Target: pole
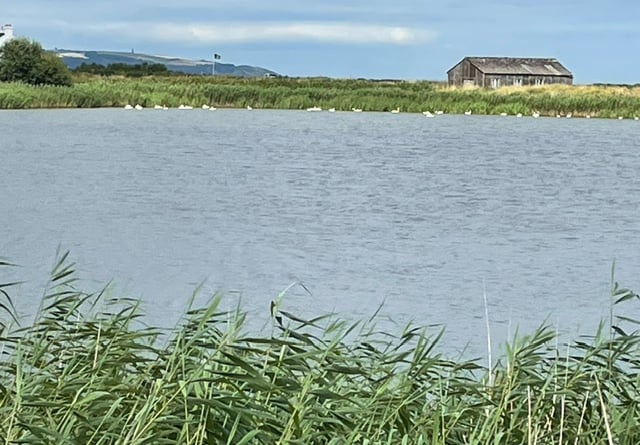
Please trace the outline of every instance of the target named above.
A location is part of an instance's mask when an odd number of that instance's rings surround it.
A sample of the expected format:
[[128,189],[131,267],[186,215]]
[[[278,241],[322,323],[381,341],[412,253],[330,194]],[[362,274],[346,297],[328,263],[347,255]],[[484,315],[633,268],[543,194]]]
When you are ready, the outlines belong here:
[[217,53],[215,53],[213,54],[212,65],[212,76],[215,76],[216,64],[216,60],[217,60],[221,59],[221,55]]

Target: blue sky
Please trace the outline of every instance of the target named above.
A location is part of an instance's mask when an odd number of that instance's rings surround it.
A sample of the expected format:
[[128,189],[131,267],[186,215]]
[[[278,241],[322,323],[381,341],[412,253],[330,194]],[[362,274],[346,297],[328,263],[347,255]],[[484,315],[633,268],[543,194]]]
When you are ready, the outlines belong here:
[[0,22],[14,24],[15,34],[39,41],[46,48],[117,50],[193,58],[209,58],[214,52],[222,55],[222,62],[262,66],[288,76],[315,76],[442,80],[446,78],[446,71],[466,55],[493,56],[555,57],[574,73],[576,83],[610,82],[615,83],[640,83],[640,60],[636,57],[640,42],[640,0],[475,0],[184,0],[178,1],[156,0],[55,0],[2,1]]

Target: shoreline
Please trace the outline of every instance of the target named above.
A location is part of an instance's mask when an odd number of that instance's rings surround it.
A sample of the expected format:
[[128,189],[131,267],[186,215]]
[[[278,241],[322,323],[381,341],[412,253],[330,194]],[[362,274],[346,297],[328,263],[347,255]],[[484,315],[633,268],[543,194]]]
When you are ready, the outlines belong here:
[[516,116],[613,118],[632,119],[640,117],[640,87],[600,86],[566,86],[508,87],[496,90],[451,88],[434,82],[412,82],[384,83],[362,80],[263,78],[252,79],[197,77],[153,77],[137,78],[84,76],[74,76],[75,84],[71,87],[32,86],[16,83],[0,83],[0,109],[121,108],[138,105],[144,108],[162,107],[175,108],[185,104],[195,109],[204,106],[218,108],[301,110],[311,110],[319,108],[323,110],[350,111],[354,110],[403,113],[462,114]]

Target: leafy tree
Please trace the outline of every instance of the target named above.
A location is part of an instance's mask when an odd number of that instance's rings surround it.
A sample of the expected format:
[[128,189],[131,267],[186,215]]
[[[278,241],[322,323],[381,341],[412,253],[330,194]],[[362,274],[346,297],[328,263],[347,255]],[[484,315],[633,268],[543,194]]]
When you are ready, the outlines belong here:
[[72,81],[70,72],[62,60],[53,54],[46,52],[39,43],[23,38],[16,38],[5,43],[0,49],[0,81],[18,81],[34,85],[59,85],[70,86]]
[[71,73],[62,60],[56,54],[45,52],[42,56],[37,72],[41,76],[36,83],[39,84],[46,84],[66,86],[72,86],[72,80]]

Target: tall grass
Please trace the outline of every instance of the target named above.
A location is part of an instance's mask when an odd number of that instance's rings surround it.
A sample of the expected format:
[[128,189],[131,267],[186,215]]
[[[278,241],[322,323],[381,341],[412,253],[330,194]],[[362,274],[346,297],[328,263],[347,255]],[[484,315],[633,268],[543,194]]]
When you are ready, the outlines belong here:
[[[509,342],[502,357],[491,370],[474,360],[448,359],[438,350],[442,332],[431,333],[413,325],[395,334],[377,332],[373,320],[352,324],[325,315],[305,321],[281,309],[279,302],[274,302],[271,332],[248,336],[243,328],[245,316],[241,311],[220,311],[221,296],[216,295],[203,308],[189,308],[176,328],[168,330],[145,326],[137,301],[109,297],[107,292],[85,293],[77,289],[73,265],[65,254],[55,265],[40,308],[33,321],[17,326],[10,297],[11,283],[0,285],[3,315],[0,369],[0,440],[5,443],[70,444],[519,444],[638,444],[640,439],[638,334],[619,323],[634,327],[635,321],[622,318],[611,328],[603,326],[595,335],[555,349],[555,331],[545,327]],[[639,299],[635,293],[615,286],[611,295],[616,305]]]
[[220,107],[245,107],[287,109],[303,109],[314,106],[344,110],[360,108],[366,111],[388,111],[398,108],[405,112],[416,112],[441,110],[447,113],[460,113],[469,110],[477,114],[530,114],[535,111],[548,116],[572,114],[576,116],[611,117],[629,117],[640,116],[640,87],[586,86],[554,86],[503,88],[497,90],[449,88],[432,82],[384,82],[361,80],[268,78],[250,79],[193,76],[132,78],[116,77],[104,77],[76,76],[74,87],[55,87],[0,83],[0,108],[7,109],[34,108],[66,108],[121,107],[127,104],[139,104],[146,107],[157,105],[176,107],[182,104],[197,106],[205,104]]

